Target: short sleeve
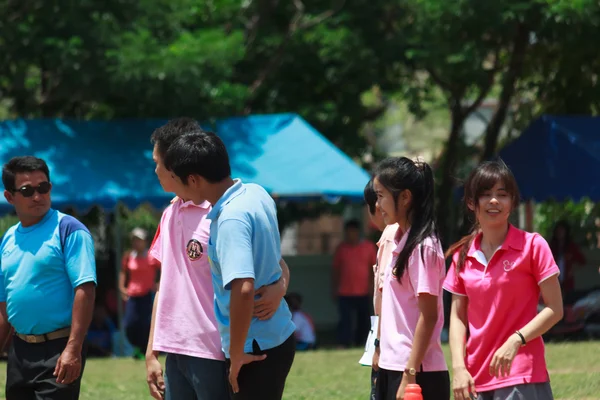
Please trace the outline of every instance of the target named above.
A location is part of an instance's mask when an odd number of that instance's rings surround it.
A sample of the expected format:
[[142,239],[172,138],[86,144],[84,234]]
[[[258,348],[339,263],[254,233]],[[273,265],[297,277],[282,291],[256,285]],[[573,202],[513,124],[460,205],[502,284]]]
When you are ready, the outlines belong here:
[[220,266],[223,280],[223,287],[228,290],[232,281],[236,279],[255,279],[255,274],[252,241],[252,229],[249,223],[240,219],[228,219],[218,222],[218,233],[216,247],[217,258]]
[[163,213],[159,226],[157,228],[156,232],[149,249],[149,255],[154,259],[162,263],[162,243],[161,226],[165,223],[167,211],[166,209]]
[[463,280],[460,275],[456,273],[456,267],[458,260],[459,252],[454,254],[451,265],[447,273],[443,286],[444,289],[449,292],[456,295],[466,296],[467,295]]
[[444,260],[434,249],[429,246],[417,246],[413,251],[409,261],[408,273],[411,280],[411,283],[416,295],[424,293],[436,296],[440,296],[442,291],[441,284],[441,278],[444,268]]
[[538,234],[535,234],[532,240],[531,248],[532,260],[531,266],[532,272],[537,283],[539,284],[553,275],[558,275],[560,272],[559,268],[556,264],[554,257],[548,244],[544,238]]
[[6,291],[5,287],[4,276],[2,270],[1,255],[3,252],[3,248],[1,244],[3,240],[4,237],[0,237],[0,302],[6,302]]
[[72,232],[65,238],[64,254],[65,262],[68,275],[73,288],[75,288],[85,283],[92,282],[96,284],[96,272],[94,242],[92,236],[87,230],[80,229]]

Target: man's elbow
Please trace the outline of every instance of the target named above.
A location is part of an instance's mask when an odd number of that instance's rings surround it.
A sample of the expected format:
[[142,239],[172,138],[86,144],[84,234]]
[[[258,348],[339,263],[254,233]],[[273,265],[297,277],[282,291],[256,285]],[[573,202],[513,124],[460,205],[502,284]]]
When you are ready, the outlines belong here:
[[254,279],[237,279],[232,282],[232,290],[239,293],[240,296],[244,299],[253,300],[255,292],[254,285]]

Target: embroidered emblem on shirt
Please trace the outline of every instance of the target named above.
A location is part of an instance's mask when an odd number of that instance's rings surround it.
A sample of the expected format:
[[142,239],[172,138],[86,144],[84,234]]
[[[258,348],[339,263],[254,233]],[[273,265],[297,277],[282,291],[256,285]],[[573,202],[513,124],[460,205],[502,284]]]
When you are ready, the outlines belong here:
[[505,272],[509,272],[513,267],[515,263],[514,261],[504,260],[503,262],[504,270]]
[[202,245],[199,241],[195,239],[191,239],[187,244],[186,248],[186,252],[188,256],[188,257],[191,261],[195,261],[201,258],[203,254],[203,249]]

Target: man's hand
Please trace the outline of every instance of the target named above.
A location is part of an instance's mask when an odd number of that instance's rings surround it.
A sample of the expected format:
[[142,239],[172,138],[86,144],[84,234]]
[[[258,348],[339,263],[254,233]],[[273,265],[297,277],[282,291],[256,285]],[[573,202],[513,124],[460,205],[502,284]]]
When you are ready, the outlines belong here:
[[57,377],[56,382],[60,384],[64,384],[68,385],[78,379],[81,373],[81,366],[82,362],[81,355],[81,349],[75,349],[67,345],[65,349],[61,354],[57,362],[53,375]]
[[264,286],[255,291],[255,295],[260,296],[254,303],[254,317],[256,317],[260,320],[268,320],[273,316],[279,307],[280,303],[286,292],[285,283],[281,279],[271,285]]
[[146,362],[147,382],[151,396],[157,400],[162,400],[165,388],[164,380],[163,375],[163,371],[160,363],[156,355],[152,354],[146,356]]
[[264,355],[253,355],[244,353],[240,356],[231,355],[231,364],[229,374],[229,381],[234,393],[239,393],[239,388],[237,379],[242,366],[256,361],[260,361],[264,360],[268,356]]

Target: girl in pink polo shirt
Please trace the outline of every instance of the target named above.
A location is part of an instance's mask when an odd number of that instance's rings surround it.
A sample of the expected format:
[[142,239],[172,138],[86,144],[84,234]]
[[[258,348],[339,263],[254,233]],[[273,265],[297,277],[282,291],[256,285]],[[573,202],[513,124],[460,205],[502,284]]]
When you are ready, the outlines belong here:
[[377,194],[377,204],[387,225],[398,224],[390,265],[384,269],[379,336],[377,342],[379,375],[376,384],[376,399],[381,400],[403,399],[406,386],[415,382],[421,386],[424,400],[448,400],[450,396],[450,384],[448,371],[441,346],[440,337],[443,324],[442,284],[445,276],[445,266],[443,252],[438,238],[434,215],[434,189],[433,174],[429,165],[423,162],[415,162],[405,157],[385,159],[378,167],[374,179],[374,187]]
[[[559,271],[547,242],[538,234],[525,232],[512,226],[507,219],[519,203],[519,192],[515,179],[506,165],[501,161],[484,162],[473,171],[465,184],[464,197],[468,211],[474,213],[476,224],[471,235],[464,238],[448,250],[447,255],[453,255],[453,261],[443,287],[453,294],[450,322],[450,344],[453,368],[453,392],[456,400],[471,399],[474,395],[480,400],[530,399],[549,400],[553,398],[546,367],[543,342],[541,336],[560,320],[563,314],[561,291],[558,278]],[[539,314],[537,309],[540,292],[546,306]]]

